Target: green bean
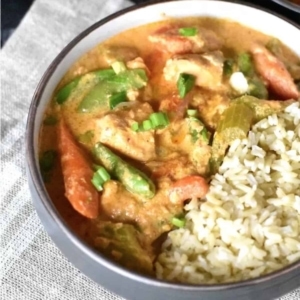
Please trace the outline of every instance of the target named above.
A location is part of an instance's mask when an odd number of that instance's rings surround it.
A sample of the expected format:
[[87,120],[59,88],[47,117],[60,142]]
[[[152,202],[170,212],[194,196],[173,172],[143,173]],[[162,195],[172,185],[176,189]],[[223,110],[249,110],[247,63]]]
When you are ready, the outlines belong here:
[[142,172],[129,164],[115,154],[109,149],[101,143],[97,143],[94,148],[94,154],[97,160],[99,160],[104,167],[114,176],[122,182],[126,189],[133,193],[149,199],[154,197],[155,193],[155,186],[153,182]]

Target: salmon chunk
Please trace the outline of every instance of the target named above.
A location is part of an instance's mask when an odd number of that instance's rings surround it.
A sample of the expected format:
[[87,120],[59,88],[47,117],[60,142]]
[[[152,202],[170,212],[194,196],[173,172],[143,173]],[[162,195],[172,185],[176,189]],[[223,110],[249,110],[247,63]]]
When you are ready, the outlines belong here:
[[120,47],[112,46],[110,47],[105,47],[101,52],[102,55],[106,63],[109,65],[116,61],[124,61],[126,62],[134,59],[138,57],[139,55],[137,49],[133,47]]
[[169,27],[165,27],[160,29],[149,36],[150,41],[157,44],[162,47],[162,49],[173,54],[196,53],[202,53],[208,51],[212,51],[217,50],[221,48],[222,42],[218,36],[212,31],[198,26],[192,26],[198,30],[195,36],[184,36],[180,35],[178,26],[171,26]]
[[147,161],[155,158],[155,146],[154,131],[152,130],[138,132],[131,129],[132,123],[139,122],[139,123],[148,118],[153,111],[151,106],[147,103],[138,103],[130,109],[120,110],[107,115],[95,121],[96,123],[95,136],[96,140],[112,148],[120,153],[137,160],[143,161]]

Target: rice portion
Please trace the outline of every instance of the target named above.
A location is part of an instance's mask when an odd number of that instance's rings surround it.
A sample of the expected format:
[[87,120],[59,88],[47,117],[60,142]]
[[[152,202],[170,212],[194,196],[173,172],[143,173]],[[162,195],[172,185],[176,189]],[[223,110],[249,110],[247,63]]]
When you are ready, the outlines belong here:
[[197,284],[204,283],[209,284],[244,280],[274,271],[300,259],[300,110],[299,103],[294,103],[286,108],[282,113],[270,116],[256,124],[249,133],[247,139],[234,141],[230,146],[229,150],[217,174],[213,177],[205,202],[200,202],[195,198],[185,207],[186,213],[186,227],[170,232],[155,265],[157,278],[172,281]]

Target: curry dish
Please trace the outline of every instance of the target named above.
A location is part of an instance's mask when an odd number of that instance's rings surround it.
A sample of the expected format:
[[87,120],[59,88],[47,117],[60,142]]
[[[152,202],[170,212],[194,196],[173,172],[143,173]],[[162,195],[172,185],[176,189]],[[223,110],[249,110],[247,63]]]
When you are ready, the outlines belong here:
[[209,188],[210,177],[218,170],[229,144],[235,139],[245,137],[252,124],[275,112],[279,112],[299,97],[300,66],[298,57],[278,40],[230,21],[206,18],[186,18],[159,22],[125,31],[98,45],[83,56],[72,66],[61,80],[45,113],[40,135],[40,167],[49,195],[60,213],[72,229],[83,239],[102,253],[127,268],[150,275],[154,274],[154,263],[166,234],[173,229],[184,226],[184,205],[192,199],[203,199]]

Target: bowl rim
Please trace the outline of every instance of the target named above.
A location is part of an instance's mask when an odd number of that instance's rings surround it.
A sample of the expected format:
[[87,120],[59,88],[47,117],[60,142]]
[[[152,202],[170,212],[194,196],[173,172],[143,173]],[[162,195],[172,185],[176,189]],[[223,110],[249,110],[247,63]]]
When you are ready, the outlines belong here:
[[[32,98],[28,114],[25,137],[25,153],[27,168],[27,176],[30,176],[33,185],[39,197],[39,200],[52,218],[52,219],[72,242],[77,247],[86,255],[98,263],[121,275],[140,283],[145,283],[153,286],[190,291],[218,291],[230,288],[234,289],[243,287],[247,287],[274,279],[300,268],[300,260],[288,265],[281,269],[256,278],[235,282],[213,284],[201,284],[175,283],[140,274],[125,268],[110,260],[99,252],[94,249],[83,240],[76,235],[61,216],[48,195],[44,184],[39,175],[39,169],[36,163],[34,152],[34,139],[35,117],[40,100],[48,81],[51,77],[59,64],[67,55],[73,47],[94,30],[128,12],[135,11],[148,6],[170,2],[184,2],[185,0],[181,1],[173,0],[151,0],[140,4],[131,6],[114,13],[96,22],[84,30],[71,40],[54,59],[44,73],[36,88]],[[300,25],[281,15],[269,9],[256,4],[248,3],[238,0],[190,0],[195,2],[208,1],[226,2],[233,5],[237,4],[263,11],[287,22],[294,26],[300,30]],[[51,238],[53,237],[48,233]],[[58,248],[60,247],[55,243]]]
[[299,5],[287,0],[271,0],[276,3],[277,3],[277,4],[282,6],[295,12],[296,12],[300,13],[300,5]]

